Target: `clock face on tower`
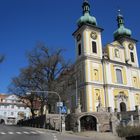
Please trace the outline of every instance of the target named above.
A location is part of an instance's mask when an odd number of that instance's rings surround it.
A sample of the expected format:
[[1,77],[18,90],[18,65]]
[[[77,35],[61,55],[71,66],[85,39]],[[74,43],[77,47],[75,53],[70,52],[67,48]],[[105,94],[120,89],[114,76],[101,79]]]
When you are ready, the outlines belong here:
[[97,39],[97,33],[95,32],[91,32],[90,37],[95,40]]
[[134,49],[134,45],[130,43],[128,46],[130,50],[133,50]]

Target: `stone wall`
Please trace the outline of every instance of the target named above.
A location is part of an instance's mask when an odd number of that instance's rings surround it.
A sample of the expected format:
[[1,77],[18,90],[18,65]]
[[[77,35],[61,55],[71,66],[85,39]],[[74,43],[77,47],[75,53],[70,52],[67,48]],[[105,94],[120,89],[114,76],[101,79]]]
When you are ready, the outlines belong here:
[[81,130],[80,122],[80,118],[86,116],[94,116],[92,117],[96,118],[97,123],[96,126],[97,126],[96,130],[102,132],[110,131],[110,124],[109,120],[110,116],[110,113],[104,112],[93,112],[89,113],[75,113],[67,115],[66,119],[65,123],[66,121],[66,130],[71,130],[76,132],[80,132]]
[[48,114],[44,115],[28,119],[29,120],[23,120],[19,121],[18,125],[25,126],[35,127],[40,128],[44,128],[54,130],[61,131],[62,129],[62,124],[64,124],[64,116],[59,114]]

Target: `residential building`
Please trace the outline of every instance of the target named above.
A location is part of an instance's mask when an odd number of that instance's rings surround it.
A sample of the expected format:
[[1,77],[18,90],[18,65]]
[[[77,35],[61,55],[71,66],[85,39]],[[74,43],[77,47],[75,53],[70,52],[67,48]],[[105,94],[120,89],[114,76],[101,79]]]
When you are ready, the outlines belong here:
[[30,108],[28,107],[22,102],[20,100],[16,95],[12,94],[11,95],[5,94],[1,94],[0,97],[0,117],[1,123],[4,123],[8,125],[13,125],[17,124],[18,121],[22,119],[26,119],[30,117],[31,113],[30,112]]

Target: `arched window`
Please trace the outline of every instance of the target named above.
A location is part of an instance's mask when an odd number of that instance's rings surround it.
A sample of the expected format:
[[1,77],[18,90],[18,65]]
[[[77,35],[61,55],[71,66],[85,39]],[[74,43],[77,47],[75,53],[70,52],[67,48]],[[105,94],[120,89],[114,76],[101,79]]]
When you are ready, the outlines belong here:
[[123,82],[122,75],[122,71],[120,69],[116,69],[117,82],[118,83],[122,84]]
[[115,57],[119,58],[120,57],[119,50],[117,49],[115,49]]

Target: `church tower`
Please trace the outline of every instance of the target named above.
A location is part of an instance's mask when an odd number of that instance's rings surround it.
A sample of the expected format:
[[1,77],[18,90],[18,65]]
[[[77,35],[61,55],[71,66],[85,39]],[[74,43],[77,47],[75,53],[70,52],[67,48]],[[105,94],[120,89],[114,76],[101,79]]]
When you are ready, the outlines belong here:
[[119,9],[117,19],[118,28],[115,31],[113,35],[114,35],[114,41],[106,45],[106,51],[108,58],[109,59],[104,59],[105,64],[104,71],[106,71],[105,76],[106,93],[107,103],[107,107],[111,107],[113,111],[117,110],[118,112],[134,110],[136,105],[140,105],[139,104],[137,100],[140,99],[139,88],[140,90],[139,81],[140,81],[139,76],[139,67],[137,53],[136,45],[137,41],[136,40],[132,38],[132,34],[131,30],[125,27],[123,14],[122,16]]
[[135,67],[139,67],[137,54],[136,45],[137,41],[131,37],[132,35],[132,34],[131,30],[126,28],[124,24],[124,18],[122,14],[121,15],[120,10],[118,10],[119,13],[117,17],[118,27],[118,28],[114,33],[114,40],[116,40],[120,42],[125,49],[125,59],[126,63],[127,63]]
[[102,56],[102,49],[101,32],[104,30],[99,27],[98,27],[96,19],[94,16],[91,16],[90,9],[90,5],[88,1],[84,0],[82,7],[83,9],[83,16],[80,17],[77,22],[78,29],[73,33],[74,39],[75,37],[76,47],[76,63],[75,67],[77,83],[78,83],[77,88],[78,94],[76,99],[80,101],[81,107],[81,111],[84,112],[93,112],[97,111],[97,107],[99,103],[103,105],[104,107],[104,96],[103,83],[103,79],[102,62],[101,64]]

